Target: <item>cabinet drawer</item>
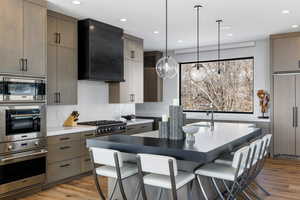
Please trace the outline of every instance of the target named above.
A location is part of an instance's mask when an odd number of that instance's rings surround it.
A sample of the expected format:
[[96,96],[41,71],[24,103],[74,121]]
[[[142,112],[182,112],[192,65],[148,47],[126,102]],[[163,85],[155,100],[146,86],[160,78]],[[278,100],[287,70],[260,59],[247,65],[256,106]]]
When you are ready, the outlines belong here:
[[127,127],[127,131],[126,134],[130,135],[140,133],[151,131],[153,130],[153,123],[148,123],[144,124],[132,125]]
[[77,175],[81,173],[81,167],[80,158],[76,158],[78,159],[75,159],[59,162],[51,164],[48,165],[47,174],[47,181],[48,183],[61,180],[67,178]]
[[49,145],[48,148],[48,163],[52,163],[54,162],[66,160],[81,156],[81,142],[79,141],[72,141],[70,142],[66,142],[54,145]]
[[86,141],[86,139],[95,137],[96,135],[96,131],[87,131],[89,132],[85,132],[81,133],[81,140]]
[[84,155],[81,159],[81,172],[83,173],[88,172],[92,170],[92,165],[91,160],[89,155],[85,156]]
[[53,144],[57,144],[65,142],[74,141],[78,141],[82,138],[81,137],[80,133],[75,133],[77,134],[63,134],[65,135],[54,136],[48,137],[48,143],[49,145]]

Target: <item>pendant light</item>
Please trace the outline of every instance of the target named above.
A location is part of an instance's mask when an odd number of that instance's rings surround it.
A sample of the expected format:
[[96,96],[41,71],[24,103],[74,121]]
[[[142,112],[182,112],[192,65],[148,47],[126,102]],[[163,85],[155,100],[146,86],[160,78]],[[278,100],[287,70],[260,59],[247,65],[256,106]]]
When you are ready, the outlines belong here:
[[166,32],[165,55],[160,59],[158,61],[156,65],[156,69],[158,76],[164,79],[170,79],[174,78],[177,74],[177,70],[179,66],[175,59],[168,55],[168,0],[166,0]]
[[195,5],[194,7],[197,11],[197,58],[196,63],[191,70],[191,71],[190,75],[192,80],[198,82],[196,81],[201,81],[205,78],[205,74],[206,75],[204,66],[201,64],[200,57],[200,8],[202,8],[202,6],[200,5]]
[[223,21],[224,20],[220,19],[216,21],[218,25],[218,74],[221,74],[220,61],[220,54],[221,48],[220,44],[221,36],[221,24]]

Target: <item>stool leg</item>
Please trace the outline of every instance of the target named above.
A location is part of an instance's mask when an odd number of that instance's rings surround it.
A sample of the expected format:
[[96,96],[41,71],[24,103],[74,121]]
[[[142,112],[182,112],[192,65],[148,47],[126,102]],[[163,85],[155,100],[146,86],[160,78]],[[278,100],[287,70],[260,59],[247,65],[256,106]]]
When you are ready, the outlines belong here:
[[138,182],[136,191],[137,191],[136,195],[134,199],[134,200],[138,200],[141,192],[141,189],[140,182]]
[[118,183],[119,187],[123,200],[127,200],[127,198],[123,187],[122,180],[123,179],[118,179]]
[[162,195],[162,188],[160,188],[158,193],[157,196],[157,200],[160,200]]
[[192,200],[192,196],[191,193],[193,185],[193,181],[191,181],[191,182],[187,184],[187,200]]
[[208,198],[203,186],[202,182],[200,178],[200,175],[197,175],[198,185],[199,183],[200,188],[205,199],[206,200],[208,200]]
[[259,184],[254,180],[253,183],[259,187],[259,189],[263,191],[267,196],[271,196],[271,194],[267,191],[265,190],[267,189],[265,189]]
[[112,200],[116,189],[117,184],[117,180],[116,182],[115,180],[113,189],[110,195],[109,196],[109,200]]
[[97,174],[94,173],[94,178],[97,190],[100,195],[100,197],[103,199],[101,200],[105,200],[105,197],[101,189]]
[[225,199],[218,186],[216,182],[215,178],[211,178],[215,187],[215,188],[217,191],[219,195],[222,200],[226,200]]

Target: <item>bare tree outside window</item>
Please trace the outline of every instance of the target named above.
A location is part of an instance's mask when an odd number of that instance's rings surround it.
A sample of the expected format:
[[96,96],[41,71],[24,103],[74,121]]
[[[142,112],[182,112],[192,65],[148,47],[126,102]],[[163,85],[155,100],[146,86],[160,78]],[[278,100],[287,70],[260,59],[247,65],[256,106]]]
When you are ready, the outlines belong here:
[[207,110],[207,107],[203,106],[212,103],[217,112],[242,113],[253,113],[253,88],[254,82],[253,78],[254,62],[254,57],[249,58],[241,58],[224,60],[220,61],[220,67],[221,73],[218,75],[218,61],[204,61],[199,69],[195,68],[195,63],[182,63],[180,66],[180,96],[181,104],[185,111],[203,111]]

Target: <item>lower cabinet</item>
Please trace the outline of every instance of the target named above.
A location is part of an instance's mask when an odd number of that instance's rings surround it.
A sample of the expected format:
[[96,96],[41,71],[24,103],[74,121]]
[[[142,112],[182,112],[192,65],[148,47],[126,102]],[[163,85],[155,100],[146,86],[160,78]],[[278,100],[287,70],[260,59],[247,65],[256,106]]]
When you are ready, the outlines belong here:
[[68,178],[82,174],[88,172],[92,170],[92,166],[91,161],[88,150],[86,147],[86,139],[89,138],[95,137],[95,131],[89,131],[87,132],[61,135],[59,136],[52,136],[48,137],[48,145],[47,168],[47,184],[58,182]]
[[129,125],[128,124],[127,129],[126,134],[128,135],[132,135],[140,133],[148,132],[153,130],[153,123],[143,123],[145,124]]

